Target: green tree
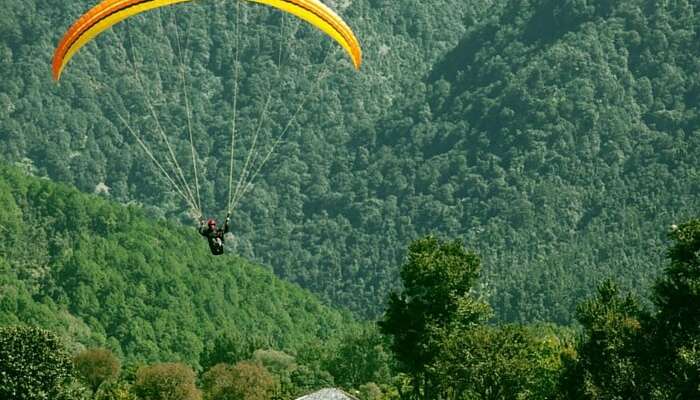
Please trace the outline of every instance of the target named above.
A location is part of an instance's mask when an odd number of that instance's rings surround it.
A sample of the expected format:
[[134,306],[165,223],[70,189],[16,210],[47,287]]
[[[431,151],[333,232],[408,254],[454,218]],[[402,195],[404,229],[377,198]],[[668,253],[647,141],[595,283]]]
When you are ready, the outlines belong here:
[[370,382],[359,386],[358,390],[362,399],[365,400],[380,400],[384,397],[381,389],[376,383]]
[[202,366],[206,369],[221,363],[225,363],[233,365],[240,361],[250,358],[256,349],[262,348],[270,345],[267,340],[254,335],[242,335],[240,332],[227,330],[219,333],[202,354],[201,361]]
[[326,387],[331,387],[335,385],[334,378],[327,370],[326,360],[332,359],[332,355],[335,349],[335,345],[330,342],[323,343],[319,341],[311,341],[297,352],[296,356],[296,360],[299,365],[291,374],[290,379],[297,396],[306,393],[313,391],[315,389]]
[[273,375],[268,372],[263,365],[257,362],[246,361],[242,361],[233,366],[226,364],[217,364],[205,373],[202,378],[203,387],[206,400],[268,400],[273,393],[277,385],[277,383]]
[[262,365],[270,372],[277,375],[287,375],[298,367],[294,357],[281,351],[273,350],[265,350],[259,349],[253,352],[252,361],[256,362]]
[[72,366],[70,357],[60,339],[53,333],[36,327],[16,326],[0,327],[0,398],[5,399],[28,400],[49,400],[61,397],[63,392],[70,382],[72,377]]
[[432,380],[425,368],[434,362],[439,353],[441,332],[451,326],[469,327],[484,321],[491,315],[489,306],[478,298],[472,290],[480,271],[480,261],[477,255],[467,251],[459,241],[446,242],[431,236],[412,242],[408,250],[408,259],[401,269],[401,278],[404,289],[402,293],[391,293],[385,316],[379,323],[381,331],[393,338],[392,349],[399,363],[399,369],[407,373],[413,378],[416,394],[430,399]]
[[228,392],[232,391],[231,387],[233,384],[233,374],[231,365],[224,363],[220,363],[211,367],[202,375],[201,382],[205,400],[226,400],[234,398]]
[[562,396],[566,399],[625,399],[642,398],[648,390],[641,375],[642,361],[642,353],[645,349],[641,322],[644,314],[637,298],[631,294],[623,295],[616,284],[608,280],[599,287],[597,296],[582,303],[577,309],[577,319],[584,328],[584,335],[577,347],[577,359],[568,358],[570,364],[562,381]]
[[133,392],[140,400],[197,400],[201,399],[201,392],[195,387],[196,376],[193,370],[189,367],[181,363],[162,363],[143,367],[138,370],[136,374],[136,379],[132,387]]
[[97,395],[93,397],[93,400],[137,400],[136,396],[130,389],[130,385],[128,382],[120,380],[116,381],[107,381],[102,384]]
[[275,395],[286,397],[293,396],[298,390],[292,379],[292,374],[300,368],[294,357],[281,351],[273,350],[265,350],[259,349],[254,352],[251,361],[262,365],[268,372],[274,376],[278,384]]
[[668,251],[669,263],[654,287],[654,301],[658,309],[653,326],[654,351],[650,358],[659,362],[657,386],[668,391],[670,398],[700,398],[700,306],[700,243],[700,219],[695,219],[672,229],[670,236],[675,242]]
[[347,334],[341,341],[330,360],[326,361],[326,368],[333,376],[336,383],[345,388],[357,388],[361,385],[368,383],[383,384],[389,382],[393,358],[387,351],[386,340],[375,327],[368,327],[361,330]]
[[436,377],[436,392],[444,399],[480,399],[505,400],[512,399],[543,400],[553,398],[562,369],[561,360],[562,353],[570,350],[554,333],[542,335],[527,327],[511,325],[496,327],[482,325],[466,329],[456,329],[449,332],[441,341],[441,353],[429,367],[432,375]]
[[114,380],[118,377],[121,365],[119,360],[109,349],[101,348],[96,348],[92,349],[87,349],[77,354],[73,359],[76,372],[81,379],[92,389],[93,393],[97,393],[97,391],[102,384],[107,381]]

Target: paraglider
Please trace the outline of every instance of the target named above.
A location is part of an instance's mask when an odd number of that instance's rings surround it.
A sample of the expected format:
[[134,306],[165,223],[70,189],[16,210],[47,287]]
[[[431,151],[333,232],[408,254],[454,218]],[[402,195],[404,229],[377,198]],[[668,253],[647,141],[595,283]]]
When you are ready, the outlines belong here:
[[212,219],[208,220],[205,227],[204,219],[200,220],[199,234],[207,238],[212,255],[220,255],[224,253],[224,240],[225,236],[229,231],[229,227],[230,215],[227,214],[223,228],[217,228],[216,220]]
[[[187,89],[184,84],[184,97],[195,182],[193,191],[188,183],[165,132],[158,121],[154,107],[148,95],[144,89],[145,101],[155,121],[160,138],[167,146],[169,158],[165,163],[159,161],[136,130],[129,124],[129,118],[124,117],[115,106],[114,111],[130,133],[158,168],[163,176],[188,205],[192,212],[191,216],[200,221],[199,233],[207,239],[212,254],[219,255],[224,253],[224,236],[229,230],[229,215],[247,191],[251,189],[253,181],[284,136],[297,114],[303,106],[303,101],[262,159],[251,173],[253,155],[256,150],[257,130],[238,182],[233,191],[233,175],[236,111],[236,96],[238,92],[237,81],[234,93],[230,154],[228,212],[223,228],[217,228],[216,221],[210,218],[205,225],[202,211],[198,178],[197,164]],[[68,63],[79,50],[109,28],[131,17],[147,11],[181,3],[188,3],[196,0],[103,0],[76,20],[66,32],[56,47],[52,62],[52,76],[55,81],[59,80]],[[262,4],[276,8],[309,23],[323,32],[337,42],[348,54],[355,69],[359,69],[362,62],[362,53],[359,42],[353,32],[344,20],[328,7],[318,0],[235,0],[238,4],[245,2]],[[238,46],[236,48],[235,75],[238,80]],[[138,83],[143,85],[134,61],[134,69]],[[165,168],[170,165],[175,169],[174,173],[169,173]],[[236,32],[238,33],[238,21],[236,21]],[[269,98],[263,111],[264,116]],[[281,49],[283,42],[278,40]]]

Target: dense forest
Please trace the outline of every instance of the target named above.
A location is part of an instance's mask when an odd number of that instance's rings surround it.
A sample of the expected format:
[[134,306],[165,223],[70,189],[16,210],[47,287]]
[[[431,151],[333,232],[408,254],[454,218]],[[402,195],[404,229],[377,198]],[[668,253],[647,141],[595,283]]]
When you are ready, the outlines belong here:
[[75,57],[58,85],[50,80],[49,66],[53,48],[69,24],[91,5],[87,0],[49,6],[33,1],[7,5],[0,19],[0,141],[3,158],[33,172],[121,202],[141,205],[149,215],[192,224],[185,207],[128,131],[124,121],[150,139],[156,154],[168,154],[155,137],[158,124],[169,134],[189,180],[194,180],[189,158],[187,108],[191,108],[203,207],[209,215],[224,213],[228,185],[228,152],[234,99],[237,95],[238,172],[259,131],[258,148],[264,154],[287,124],[291,127],[233,215],[236,253],[272,266],[277,275],[318,293],[326,301],[370,318],[380,315],[388,292],[397,288],[402,247],[430,232],[461,238],[483,256],[485,267],[481,288],[501,321],[572,321],[572,310],[604,277],[616,276],[626,288],[649,287],[664,244],[663,228],[698,209],[697,58],[698,15],[690,2],[617,1],[480,1],[434,0],[330,2],[355,30],[365,50],[363,68],[356,73],[334,43],[310,27],[265,7],[221,1],[188,3],[133,18],[100,36]]
[[[269,269],[232,255],[212,258],[205,240],[193,229],[186,229],[175,223],[148,218],[140,207],[119,205],[62,184],[28,176],[25,171],[3,166],[0,170],[0,302],[0,399],[133,399],[134,394],[148,399],[148,389],[138,390],[143,373],[158,387],[161,378],[171,376],[178,382],[189,382],[201,372],[215,381],[209,389],[227,392],[220,380],[230,379],[239,396],[251,399],[266,399],[273,395],[285,398],[335,384],[361,391],[377,392],[382,382],[389,382],[390,354],[376,328],[356,322],[349,313],[332,310],[307,291],[277,278]],[[241,389],[245,379],[257,384]]]
[[[463,20],[472,21],[488,9],[488,2],[476,6],[455,1],[444,2],[447,7],[414,1],[397,8],[394,2],[331,2],[360,36],[365,53],[362,73],[355,73],[325,37],[307,25],[269,9],[243,2],[237,7],[229,1],[194,2],[133,18],[108,32],[77,55],[58,85],[47,74],[53,49],[69,24],[92,4],[88,0],[49,6],[34,1],[8,5],[2,17],[0,112],[2,154],[5,159],[20,164],[37,175],[73,184],[85,192],[97,191],[118,201],[141,203],[151,215],[192,223],[183,205],[130,134],[120,116],[145,135],[156,136],[156,124],[167,130],[178,156],[187,155],[186,105],[181,71],[189,90],[204,210],[213,214],[225,208],[228,153],[235,89],[240,93],[237,114],[240,148],[249,148],[260,125],[260,149],[265,152],[283,125],[293,122],[288,134],[233,217],[237,253],[272,265],[278,275],[299,283],[331,301],[366,315],[376,314],[387,291],[396,282],[398,254],[390,248],[413,238],[410,233],[399,237],[377,231],[375,214],[382,211],[385,199],[377,193],[364,193],[353,175],[353,168],[366,168],[374,153],[371,140],[363,139],[363,131],[373,134],[375,122],[407,98],[418,98],[424,87],[418,83],[439,57],[456,44],[465,30]],[[237,165],[244,164],[245,153],[236,153]],[[190,165],[184,165],[189,180],[193,180]],[[294,119],[297,104],[305,105]],[[167,154],[162,147],[154,153]]]
[[[63,32],[95,1],[51,2],[25,1],[4,3],[0,22],[0,399],[36,400],[290,400],[322,388],[337,387],[363,400],[521,400],[700,399],[700,104],[700,9],[691,1],[603,0],[339,0],[327,1],[351,26],[362,43],[364,63],[357,72],[337,44],[311,26],[276,10],[243,1],[219,0],[188,2],[135,16],[105,32],[75,55],[58,83],[51,79],[51,56]],[[160,169],[179,175],[208,217],[225,215],[233,187],[238,189],[226,255],[214,258],[195,228],[197,218]]]
[[361,325],[319,304],[318,300],[292,284],[280,282],[271,272],[231,255],[213,262],[202,239],[189,230],[161,221],[158,227],[139,208],[124,206],[4,167],[0,179],[2,241],[0,271],[0,398],[84,400],[241,400],[292,399],[323,387],[338,386],[366,400],[431,399],[445,400],[486,399],[691,399],[700,396],[700,300],[700,220],[696,219],[666,229],[670,245],[653,286],[627,292],[611,279],[601,282],[595,295],[578,304],[574,312],[578,326],[577,330],[552,324],[507,324],[494,321],[493,307],[480,289],[482,258],[459,240],[444,240],[431,235],[412,242],[405,251],[404,262],[399,266],[402,289],[388,295],[384,315],[374,324]]
[[198,368],[203,364],[210,347],[219,340],[236,337],[241,347],[254,346],[292,351],[317,342],[328,341],[360,328],[349,315],[327,308],[309,293],[292,284],[278,280],[271,271],[232,255],[221,258],[211,258],[207,244],[194,229],[185,229],[172,223],[147,219],[139,208],[120,206],[65,186],[26,176],[21,172],[3,167],[0,176],[0,196],[3,206],[0,212],[0,285],[2,292],[0,307],[0,325],[33,324],[48,328],[78,344],[85,346],[109,346],[127,362],[184,361]]
[[[665,241],[663,233],[672,222],[695,215],[700,205],[698,110],[697,40],[700,17],[691,2],[616,1],[509,1],[501,12],[482,20],[431,70],[427,97],[399,113],[385,125],[383,142],[400,156],[388,158],[379,165],[401,171],[413,181],[403,192],[415,190],[413,206],[398,192],[400,216],[412,213],[408,210],[431,210],[415,225],[436,227],[442,234],[461,235],[484,257],[492,304],[502,318],[515,321],[542,320],[565,322],[582,296],[606,277],[614,277],[626,288],[649,287]],[[408,114],[413,119],[407,129],[399,126]],[[402,154],[420,154],[405,159]],[[418,159],[432,160],[427,165]]]

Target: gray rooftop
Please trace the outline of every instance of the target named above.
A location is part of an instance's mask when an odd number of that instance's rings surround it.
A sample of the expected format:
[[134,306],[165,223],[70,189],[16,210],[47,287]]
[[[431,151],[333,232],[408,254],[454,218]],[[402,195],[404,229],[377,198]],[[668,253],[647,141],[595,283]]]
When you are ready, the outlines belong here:
[[318,391],[299,398],[296,400],[358,400],[357,398],[341,390],[337,389],[323,389]]

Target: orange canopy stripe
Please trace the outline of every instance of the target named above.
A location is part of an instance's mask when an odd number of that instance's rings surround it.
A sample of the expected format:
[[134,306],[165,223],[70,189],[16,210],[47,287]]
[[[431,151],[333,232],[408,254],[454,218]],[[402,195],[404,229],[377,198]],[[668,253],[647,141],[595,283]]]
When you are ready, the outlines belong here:
[[[63,70],[69,61],[78,50],[108,28],[132,16],[155,8],[192,1],[193,0],[104,0],[80,17],[65,34],[55,50],[52,66],[52,75],[55,80],[59,80]],[[337,14],[318,0],[245,0],[252,2],[269,5],[292,14],[310,23],[320,29],[339,43],[349,54],[355,67],[359,70],[362,55],[359,42],[350,28]]]

